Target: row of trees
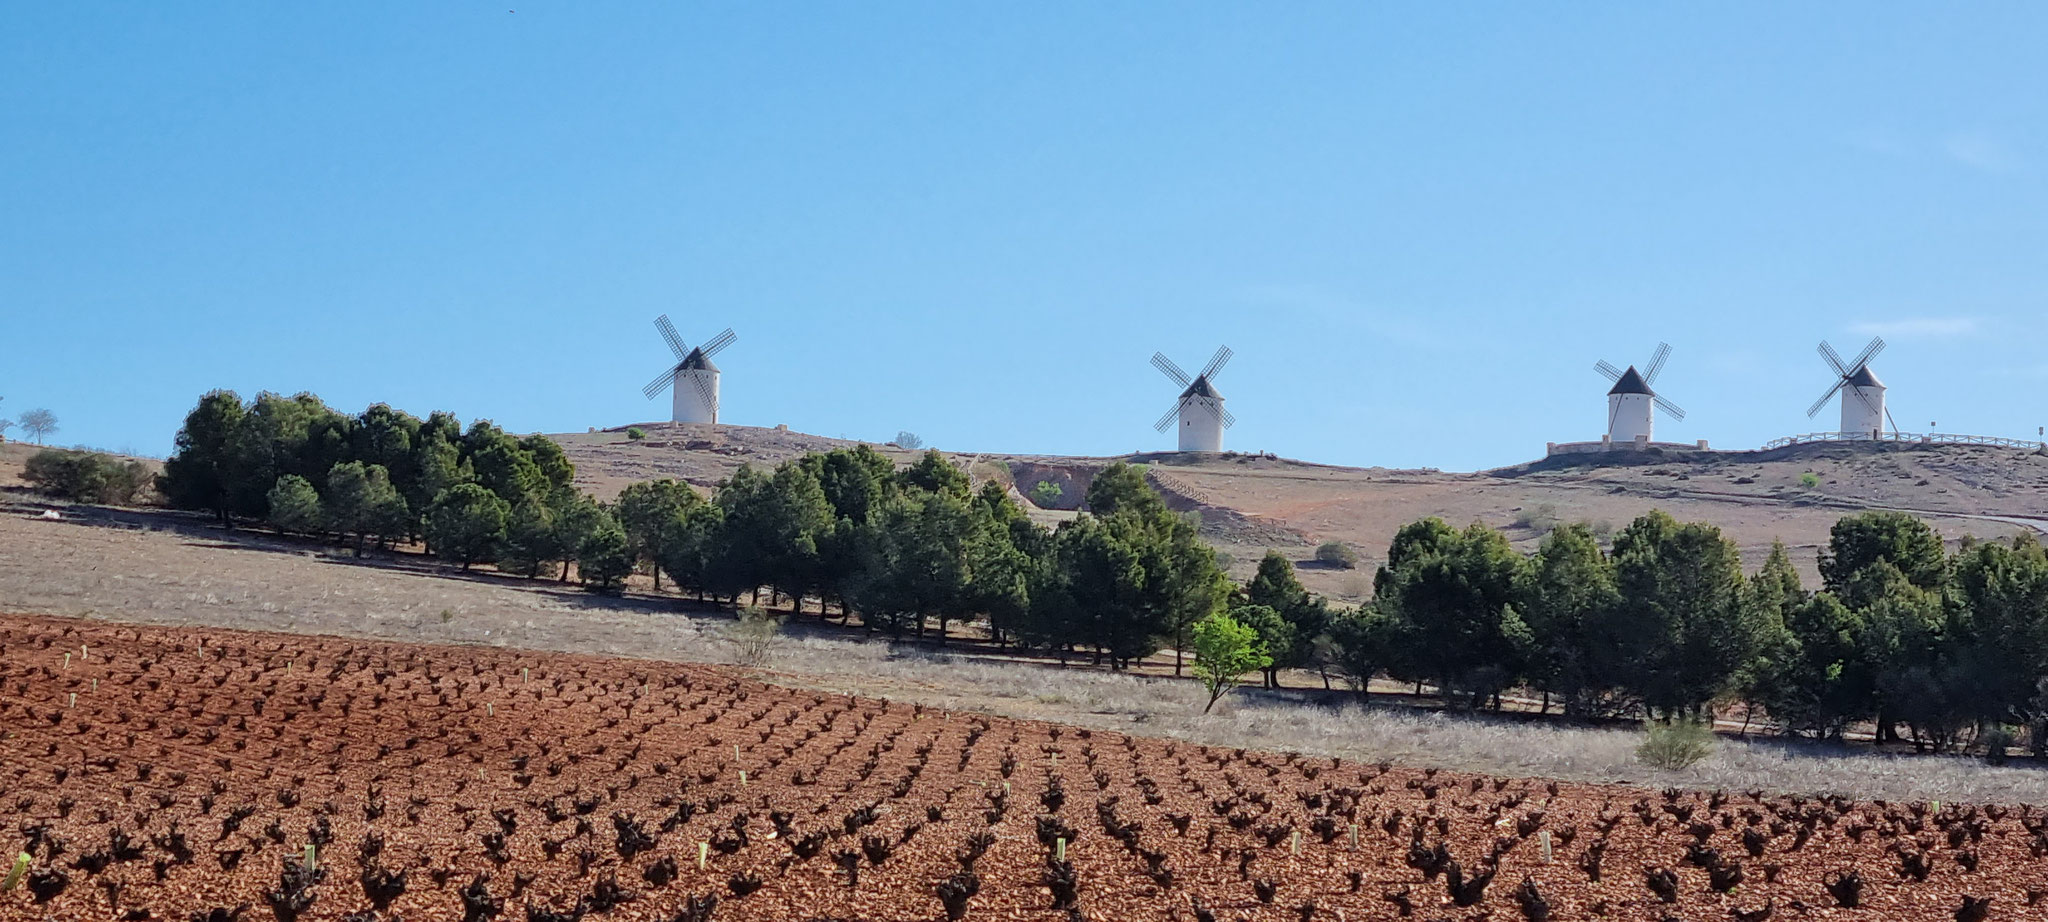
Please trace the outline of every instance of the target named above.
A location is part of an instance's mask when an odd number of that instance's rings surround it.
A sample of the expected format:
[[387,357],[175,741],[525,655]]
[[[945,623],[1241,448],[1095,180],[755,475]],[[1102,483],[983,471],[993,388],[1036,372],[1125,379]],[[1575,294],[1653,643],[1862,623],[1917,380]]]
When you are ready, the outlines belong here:
[[1953,555],[1925,522],[1904,513],[1871,512],[1840,519],[1819,559],[1822,587],[1808,591],[1782,544],[1775,545],[1757,573],[1744,575],[1735,546],[1714,527],[1651,512],[1618,533],[1606,548],[1584,524],[1557,528],[1532,555],[1519,554],[1497,530],[1479,524],[1460,530],[1430,518],[1400,530],[1375,578],[1374,600],[1332,617],[1323,645],[1272,646],[1280,665],[1302,665],[1326,656],[1357,680],[1376,674],[1436,685],[1448,701],[1482,707],[1513,687],[1527,687],[1562,701],[1565,713],[1588,717],[1627,715],[1706,716],[1717,702],[1739,700],[1760,708],[1796,735],[1839,736],[1849,725],[1872,724],[1883,739],[1895,739],[1902,724],[1916,743],[1946,750],[1971,733],[2026,726],[2039,744],[2048,720],[2048,555],[2030,535],[2005,543],[1967,542]]
[[1703,716],[1723,701],[1746,700],[1797,733],[1832,736],[1857,723],[1947,749],[1973,729],[2023,725],[2048,735],[2048,558],[2034,540],[1968,544],[1952,555],[1926,524],[1906,514],[1868,513],[1841,519],[1819,561],[1822,586],[1809,591],[1781,545],[1750,575],[1720,530],[1652,511],[1605,540],[1585,524],[1556,527],[1533,553],[1519,553],[1497,529],[1424,519],[1399,530],[1375,576],[1371,602],[1338,609],[1303,589],[1286,557],[1271,552],[1244,586],[1232,584],[1188,517],[1170,511],[1137,466],[1111,464],[1086,489],[1084,514],[1051,530],[1033,524],[1000,480],[980,484],[934,451],[902,470],[866,446],[800,457],[769,470],[744,466],[708,497],[673,479],[634,484],[605,505],[572,488],[573,468],[552,441],[510,436],[483,422],[462,431],[446,413],[421,421],[379,405],[351,418],[310,398],[263,394],[248,405],[226,392],[208,395],[188,419],[159,487],[175,504],[270,520],[282,528],[388,539],[422,536],[432,552],[466,567],[482,560],[530,577],[576,572],[597,587],[614,587],[637,567],[689,594],[726,601],[760,594],[862,622],[869,631],[940,638],[959,622],[981,622],[997,643],[1086,655],[1117,670],[1163,649],[1189,649],[1195,626],[1218,615],[1257,645],[1251,656],[1270,687],[1294,667],[1344,675],[1360,688],[1374,675],[1433,686],[1456,707],[1500,707],[1503,694],[1525,688],[1574,716]]
[[[454,415],[440,411],[423,420],[378,403],[356,416],[337,412],[309,393],[288,397],[266,392],[247,402],[228,390],[206,394],[184,422],[157,486],[174,507],[212,511],[225,526],[239,518],[261,520],[283,519],[293,530],[326,530],[385,540],[418,537],[425,512],[452,487],[474,483],[509,504],[570,489],[575,469],[557,445],[543,436],[513,437],[485,420],[464,429]],[[309,495],[325,505],[316,512]]]

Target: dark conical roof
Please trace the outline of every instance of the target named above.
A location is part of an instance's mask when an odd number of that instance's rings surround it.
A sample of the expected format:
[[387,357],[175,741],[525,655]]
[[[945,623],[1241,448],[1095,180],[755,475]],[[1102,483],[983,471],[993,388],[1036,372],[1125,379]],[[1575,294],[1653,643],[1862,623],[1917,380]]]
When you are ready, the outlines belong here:
[[1180,395],[1181,400],[1193,396],[1209,398],[1219,400],[1223,399],[1221,394],[1215,389],[1206,376],[1198,376]]
[[1857,368],[1848,378],[1847,382],[1850,386],[1859,387],[1876,387],[1881,388],[1885,387],[1866,364]]
[[1625,394],[1638,394],[1649,395],[1653,393],[1647,383],[1632,364],[1625,371],[1610,390],[1608,395]]
[[701,348],[693,348],[690,352],[678,366],[678,370],[699,370],[717,373],[719,370],[704,353]]

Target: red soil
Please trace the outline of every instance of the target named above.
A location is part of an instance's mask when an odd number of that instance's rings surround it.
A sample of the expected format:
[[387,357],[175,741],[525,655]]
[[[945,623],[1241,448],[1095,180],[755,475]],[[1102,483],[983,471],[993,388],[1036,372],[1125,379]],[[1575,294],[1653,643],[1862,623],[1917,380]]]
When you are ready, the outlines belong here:
[[[1991,917],[2019,918],[2043,885],[2048,816],[2035,809],[1886,803],[1553,784],[1236,751],[785,689],[715,668],[474,648],[413,646],[241,632],[117,627],[53,618],[0,616],[0,849],[33,856],[24,884],[0,895],[0,919],[229,919],[290,918],[295,888],[281,877],[315,841],[320,881],[295,892],[305,920],[465,919],[465,899],[505,920],[572,918],[579,902],[590,920],[946,919],[936,887],[962,873],[963,853],[982,846],[964,919],[1065,919],[1052,879],[1070,873],[1072,902],[1085,919],[1381,919],[1412,912],[1419,919],[1537,918],[1726,919],[1772,906],[1776,918],[1953,919],[1968,896],[1992,898]],[[1839,908],[1826,882],[1851,870],[1862,878],[1859,908]],[[1446,879],[1492,874],[1461,906]],[[709,915],[689,912],[690,896],[717,896]],[[1649,884],[1669,872],[1671,904]],[[1068,864],[1048,867],[1062,837]]]

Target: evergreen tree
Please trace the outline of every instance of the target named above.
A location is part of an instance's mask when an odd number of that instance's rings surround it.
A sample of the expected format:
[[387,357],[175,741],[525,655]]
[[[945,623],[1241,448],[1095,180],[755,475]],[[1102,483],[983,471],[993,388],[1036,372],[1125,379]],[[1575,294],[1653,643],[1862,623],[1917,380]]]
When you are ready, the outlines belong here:
[[564,556],[555,512],[545,497],[528,493],[515,504],[510,505],[505,537],[501,544],[497,561],[500,569],[521,574],[530,579],[539,577],[543,567]]
[[325,488],[325,478],[335,465],[352,460],[363,460],[355,455],[356,419],[331,408],[313,394],[301,392],[292,398],[304,429],[302,438],[298,441],[294,452],[280,463],[277,474],[298,474],[320,488]]
[[1767,710],[1790,733],[1804,733],[1836,739],[1850,723],[1870,717],[1876,704],[1872,672],[1862,663],[1858,641],[1866,631],[1863,618],[1830,593],[1821,591],[1806,598],[1787,611],[1785,625],[1790,642],[1778,655],[1779,668],[1767,673],[1757,693]]
[[1389,662],[1387,651],[1391,643],[1388,620],[1374,604],[1369,603],[1356,609],[1333,616],[1328,632],[1332,643],[1334,665],[1364,700],[1370,698],[1370,682]]
[[851,448],[807,455],[799,462],[818,482],[832,510],[833,527],[817,538],[816,577],[822,605],[825,600],[836,601],[846,613],[851,599],[867,576],[877,552],[871,545],[884,502],[900,490],[893,462],[864,444]]
[[722,542],[723,516],[721,508],[713,504],[700,502],[681,510],[662,526],[655,553],[658,570],[667,572],[679,591],[698,593],[699,597],[711,590],[711,563],[716,549]]
[[1849,580],[1848,592],[1865,603],[1858,611],[1864,623],[1858,643],[1860,657],[1875,691],[1875,719],[1882,730],[1901,720],[1908,724],[1917,742],[1931,742],[1937,751],[1947,751],[1967,724],[1976,704],[1968,700],[1949,622],[1940,591],[1920,587],[1887,559],[1866,567]]
[[928,450],[917,462],[898,473],[898,481],[904,488],[944,494],[963,500],[970,494],[971,483],[967,474],[954,465],[936,450]]
[[[230,476],[227,483],[231,511],[250,518],[268,519],[267,499],[269,491],[283,474],[292,472],[301,462],[308,433],[307,407],[300,402],[266,391],[258,395],[240,418],[230,442]],[[324,488],[328,470],[300,473],[318,488]]]
[[581,549],[602,526],[609,517],[594,499],[569,487],[552,490],[546,499],[553,516],[554,529],[553,544],[558,558],[562,564],[560,582],[568,582],[571,564],[577,561]]
[[539,472],[546,488],[552,490],[568,489],[574,481],[574,465],[558,445],[544,435],[534,434],[519,440],[518,445]]
[[[1879,742],[1895,740],[1898,715],[1887,705],[1899,703],[1909,671],[1931,668],[1928,663],[1911,661],[1907,651],[1895,646],[1930,634],[1920,615],[1925,601],[1908,597],[1898,583],[1926,592],[1939,591],[1948,581],[1948,561],[1945,547],[1931,528],[1910,514],[1894,512],[1864,512],[1839,519],[1832,529],[1829,546],[1820,553],[1819,566],[1825,587],[1854,612],[1865,633],[1858,639],[1860,671],[1853,685],[1870,689]],[[1889,596],[1890,602],[1882,616],[1872,609]]]
[[1736,685],[1751,714],[1765,704],[1788,670],[1796,668],[1801,656],[1799,640],[1791,628],[1808,595],[1783,543],[1775,540],[1762,568],[1745,583],[1743,602],[1759,632],[1755,654],[1737,677]]
[[1029,595],[1046,537],[1000,484],[991,481],[983,484],[973,505],[975,534],[967,552],[970,574],[970,608],[987,614],[992,637],[1000,647],[1010,632],[1029,615],[1030,601]]
[[336,463],[327,474],[328,489],[324,504],[330,530],[356,536],[356,556],[361,556],[365,540],[372,535],[385,539],[409,532],[409,513],[383,467],[351,461]]
[[[636,560],[654,561],[659,557],[660,544],[671,523],[694,506],[703,504],[704,500],[686,483],[671,478],[630,484],[621,491],[614,512],[627,537],[629,547]],[[660,566],[652,566],[654,589],[660,589]]]
[[1654,511],[1636,520],[1615,537],[1612,556],[1627,622],[1643,627],[1642,646],[1628,645],[1635,667],[1629,682],[1649,708],[1665,714],[1699,718],[1715,698],[1734,689],[1735,680],[1756,656],[1764,631],[1743,601],[1743,578],[1737,549],[1714,527],[1699,523],[1681,524],[1662,512]]
[[509,508],[505,501],[474,482],[454,485],[441,492],[430,504],[424,523],[425,536],[437,555],[460,562],[463,570],[468,570],[474,562],[491,558],[505,537]]
[[633,569],[636,557],[625,529],[608,511],[598,507],[591,529],[583,537],[577,552],[579,576],[586,585],[601,591],[610,591],[621,586]]
[[1547,692],[1561,696],[1566,714],[1580,717],[1613,715],[1627,706],[1619,681],[1628,671],[1629,657],[1642,649],[1642,640],[1623,616],[1613,567],[1588,525],[1572,524],[1552,529],[1522,572],[1516,591],[1517,605],[1536,643],[1530,678]]
[[1279,688],[1278,671],[1284,668],[1326,668],[1327,662],[1319,658],[1328,649],[1327,636],[1332,618],[1326,602],[1310,594],[1297,578],[1293,564],[1284,554],[1270,550],[1263,557],[1253,578],[1245,587],[1245,595],[1250,604],[1271,607],[1288,625],[1287,644],[1274,643],[1268,637],[1267,649],[1275,664],[1265,673],[1269,688]]
[[522,498],[530,494],[548,495],[553,485],[548,477],[518,440],[486,421],[477,421],[463,437],[463,458],[468,461],[478,482],[515,506]]
[[349,447],[349,459],[384,466],[392,483],[411,508],[423,509],[445,484],[432,491],[424,491],[421,484],[420,420],[379,402],[357,416],[351,430],[354,443]]
[[1110,465],[1095,475],[1085,494],[1085,503],[1089,512],[1100,518],[1106,518],[1122,510],[1128,510],[1149,517],[1166,511],[1163,500],[1146,482],[1143,468],[1119,461]]
[[799,463],[787,463],[765,476],[744,465],[722,486],[713,501],[723,509],[723,544],[713,563],[714,580],[733,593],[769,586],[792,597],[793,610],[800,607],[803,595],[820,584],[822,572],[818,550],[821,539],[827,539],[833,527],[832,510],[817,479]]
[[1264,687],[1270,689],[1279,688],[1276,672],[1286,664],[1273,658],[1271,651],[1292,649],[1297,643],[1296,627],[1285,619],[1278,610],[1263,604],[1244,604],[1231,609],[1228,616],[1253,631],[1257,636],[1260,647],[1267,652],[1262,670]]
[[856,595],[864,619],[873,627],[880,627],[896,637],[908,626],[922,638],[927,620],[936,618],[943,644],[948,622],[970,615],[972,602],[969,550],[979,533],[967,500],[953,493],[909,489],[886,502],[880,526],[873,534],[873,562]]
[[1880,561],[1889,562],[1915,587],[1932,590],[1941,587],[1947,579],[1947,553],[1940,539],[1926,523],[1908,513],[1887,511],[1870,511],[1841,518],[1832,528],[1829,546],[1820,553],[1819,569],[1826,589],[1854,608],[1868,604],[1870,600],[1856,597],[1850,585],[1856,575]]
[[275,527],[285,532],[315,533],[326,526],[327,519],[316,491],[308,481],[296,475],[286,475],[278,480],[268,495],[269,521]]
[[157,481],[157,489],[173,507],[214,512],[224,527],[232,525],[230,514],[236,507],[233,491],[238,471],[235,453],[235,440],[245,413],[241,399],[233,391],[217,390],[206,394],[186,417],[175,439],[173,452]]
[[413,508],[424,508],[433,502],[445,491],[457,485],[475,482],[475,477],[468,461],[461,457],[458,435],[451,437],[445,429],[431,425],[423,427],[414,448],[413,468],[416,476],[409,488],[401,487],[401,492]]
[[2036,740],[2048,740],[2048,702],[2042,699],[2042,681],[2048,678],[2048,555],[2034,536],[2021,534],[2008,545],[1992,542],[1977,544],[1958,553],[1953,569],[1952,600],[1955,654],[1967,683],[1960,695],[1975,704],[1974,717],[1991,724],[2013,723],[2033,727]]
[[1375,583],[1381,587],[1376,604],[1388,619],[1389,669],[1407,679],[1435,681],[1447,703],[1455,703],[1459,692],[1469,693],[1473,708],[1495,697],[1522,674],[1535,640],[1514,606],[1515,588],[1524,562],[1499,531],[1476,523],[1463,532],[1452,532],[1432,519],[1402,528],[1395,541],[1406,546],[1390,552],[1389,565],[1376,574]]
[[1164,608],[1147,603],[1144,556],[1103,519],[1086,516],[1064,523],[1053,537],[1051,583],[1042,594],[1034,591],[1033,633],[1062,645],[1077,643],[1090,645],[1117,670],[1157,650],[1159,637],[1170,628]]

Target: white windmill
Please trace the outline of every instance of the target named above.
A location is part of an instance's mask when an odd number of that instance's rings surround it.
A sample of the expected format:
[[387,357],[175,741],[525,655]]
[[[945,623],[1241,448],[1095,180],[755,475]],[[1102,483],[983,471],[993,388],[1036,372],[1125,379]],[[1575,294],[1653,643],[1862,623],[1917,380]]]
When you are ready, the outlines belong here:
[[1173,407],[1153,427],[1163,433],[1179,419],[1178,450],[1186,452],[1221,452],[1223,429],[1234,425],[1234,418],[1224,407],[1224,397],[1213,387],[1213,381],[1234,354],[1228,346],[1220,346],[1200,374],[1191,377],[1162,353],[1156,352],[1150,362],[1182,389]]
[[672,418],[675,422],[717,424],[720,404],[720,371],[709,358],[736,340],[736,335],[728,328],[696,348],[689,348],[679,335],[666,314],[657,317],[654,324],[675,355],[678,362],[642,389],[646,397],[651,400],[665,389],[673,389]]
[[1654,437],[1654,407],[1660,407],[1675,420],[1682,420],[1686,414],[1681,408],[1656,393],[1652,387],[1669,357],[1672,347],[1660,341],[1642,373],[1632,365],[1621,371],[1604,360],[1596,362],[1596,370],[1614,383],[1608,394],[1608,439],[1614,443],[1633,443],[1639,437],[1648,442]]
[[1877,438],[1887,426],[1886,387],[1870,369],[1868,363],[1887,346],[1882,337],[1871,340],[1853,362],[1844,362],[1830,344],[1823,340],[1817,350],[1836,376],[1835,382],[1806,412],[1811,419],[1840,391],[1840,433],[1845,437],[1867,439]]

